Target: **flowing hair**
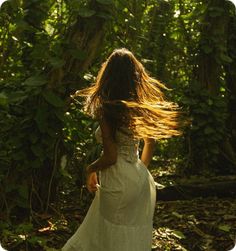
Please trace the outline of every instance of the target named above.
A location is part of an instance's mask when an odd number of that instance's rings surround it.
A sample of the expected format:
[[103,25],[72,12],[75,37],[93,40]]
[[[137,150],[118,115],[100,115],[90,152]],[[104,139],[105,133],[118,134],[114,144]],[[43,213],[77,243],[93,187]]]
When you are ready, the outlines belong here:
[[124,127],[130,129],[134,137],[139,138],[152,138],[156,139],[167,138],[181,134],[179,119],[180,112],[178,107],[175,103],[167,101],[162,90],[169,90],[166,86],[159,81],[149,76],[143,66],[129,50],[123,48],[114,50],[114,51],[102,65],[94,84],[87,88],[77,91],[74,96],[81,96],[85,97],[84,108],[85,112],[94,118],[99,120],[103,118],[108,122],[111,127],[114,137],[117,130],[122,130]]

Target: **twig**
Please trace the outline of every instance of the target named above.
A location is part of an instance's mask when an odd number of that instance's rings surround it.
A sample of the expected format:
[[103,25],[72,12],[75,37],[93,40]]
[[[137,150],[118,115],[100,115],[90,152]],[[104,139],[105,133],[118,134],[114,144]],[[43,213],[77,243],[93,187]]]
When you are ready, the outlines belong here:
[[47,202],[45,212],[49,211],[48,210],[49,204],[50,203],[51,191],[53,178],[55,174],[57,163],[57,156],[58,148],[60,140],[60,138],[59,138],[56,143],[55,146],[54,161],[52,173],[50,179],[48,190]]

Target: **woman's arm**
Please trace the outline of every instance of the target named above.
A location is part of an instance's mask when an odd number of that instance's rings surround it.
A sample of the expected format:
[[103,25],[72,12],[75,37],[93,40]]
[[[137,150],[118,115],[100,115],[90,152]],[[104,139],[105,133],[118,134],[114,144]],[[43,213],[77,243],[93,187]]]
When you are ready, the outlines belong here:
[[103,119],[103,120],[99,122],[102,134],[103,150],[103,151],[102,155],[95,161],[86,168],[86,169],[88,173],[95,172],[107,168],[116,163],[117,159],[117,150],[116,145],[112,136],[111,128],[110,127],[107,122]]
[[146,168],[150,163],[153,155],[155,144],[155,140],[151,138],[145,138],[144,141],[144,145],[141,157],[141,161],[145,164]]
[[112,136],[111,128],[109,126],[105,120],[102,120],[100,123],[101,132],[102,132],[103,152],[101,156],[95,161],[86,168],[87,174],[87,178],[86,183],[87,187],[90,192],[95,192],[97,189],[98,179],[97,181],[97,176],[96,172],[103,169],[107,168],[116,163],[117,159],[117,152],[116,145]]

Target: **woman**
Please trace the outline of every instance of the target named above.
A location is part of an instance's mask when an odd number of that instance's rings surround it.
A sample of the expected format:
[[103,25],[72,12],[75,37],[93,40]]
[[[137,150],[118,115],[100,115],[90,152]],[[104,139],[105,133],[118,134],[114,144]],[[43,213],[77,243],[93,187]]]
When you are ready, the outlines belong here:
[[[129,50],[123,48],[114,50],[102,66],[94,85],[75,94],[86,97],[85,108],[86,112],[98,120],[100,125],[95,133],[97,140],[103,144],[103,152],[101,157],[87,167],[87,187],[90,192],[96,192],[94,199],[83,222],[74,235],[70,238],[62,249],[64,251],[150,251],[152,244],[152,227],[156,196],[155,182],[147,168],[151,160],[154,149],[155,139],[166,138],[175,135],[179,135],[177,120],[179,113],[174,104],[165,100],[162,89],[167,89],[164,85],[149,76],[142,65]],[[138,151],[140,138],[145,141],[140,160]]]

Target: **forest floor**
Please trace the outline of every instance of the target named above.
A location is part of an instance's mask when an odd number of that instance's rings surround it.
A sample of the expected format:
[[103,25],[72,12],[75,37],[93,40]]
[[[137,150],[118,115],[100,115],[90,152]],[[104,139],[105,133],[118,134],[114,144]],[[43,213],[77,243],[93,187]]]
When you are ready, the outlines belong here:
[[[236,198],[219,198],[215,197],[197,198],[185,200],[162,201],[158,200],[158,190],[157,192],[157,203],[154,217],[153,240],[153,251],[173,251],[177,250],[188,251],[199,251],[203,250],[210,251],[227,251],[233,249],[236,238]],[[33,225],[27,222],[15,227],[7,227],[1,235],[1,241],[8,251],[59,251],[68,238],[74,233],[83,220],[89,207],[94,195],[89,193],[86,188],[80,190],[69,183],[66,190],[65,187],[60,196],[60,203],[52,205],[50,214],[33,215]],[[170,173],[159,169],[152,169],[151,172],[155,180],[162,185],[167,185],[172,183],[174,178]]]
[[163,250],[181,250],[196,251],[200,250],[213,251],[225,251],[233,249],[236,238],[236,200],[231,200],[212,198],[201,198],[188,201],[157,202],[154,224],[153,250],[159,251]]
[[[158,190],[157,192],[157,200],[156,209],[154,217],[153,246],[153,250],[158,251],[180,250],[183,251],[227,251],[233,249],[236,242],[236,197],[220,197],[207,197],[205,194],[201,197],[194,197],[191,199],[187,195],[189,191],[180,191],[182,200],[162,201],[158,200]],[[213,176],[209,178],[209,174],[204,176],[184,177],[176,175],[176,171],[173,165],[169,165],[170,169],[166,169],[167,164],[164,168],[152,169],[151,172],[156,182],[158,182],[158,187],[170,187],[176,184],[210,184],[209,180],[222,180],[222,177],[218,176]],[[224,177],[224,179],[232,180],[232,176]],[[182,199],[184,197],[189,199]]]

